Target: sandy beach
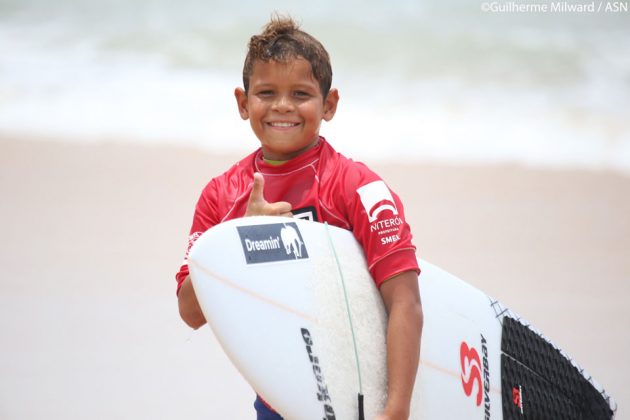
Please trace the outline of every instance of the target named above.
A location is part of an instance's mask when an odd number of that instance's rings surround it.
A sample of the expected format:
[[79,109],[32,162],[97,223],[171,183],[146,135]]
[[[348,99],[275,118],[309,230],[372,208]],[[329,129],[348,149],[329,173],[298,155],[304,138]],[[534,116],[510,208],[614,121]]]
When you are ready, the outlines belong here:
[[[1,239],[0,328],[2,339],[0,366],[0,419],[253,419],[253,393],[225,357],[207,326],[194,333],[178,318],[174,275],[182,259],[195,203],[202,187],[213,176],[228,168],[237,156],[218,156],[192,149],[110,142],[85,144],[21,139],[0,136],[0,235]],[[535,325],[593,375],[619,403],[618,419],[630,416],[630,363],[630,306],[626,301],[630,288],[630,177],[609,172],[540,169],[515,166],[379,165],[367,161],[402,197],[420,255],[495,297]]]

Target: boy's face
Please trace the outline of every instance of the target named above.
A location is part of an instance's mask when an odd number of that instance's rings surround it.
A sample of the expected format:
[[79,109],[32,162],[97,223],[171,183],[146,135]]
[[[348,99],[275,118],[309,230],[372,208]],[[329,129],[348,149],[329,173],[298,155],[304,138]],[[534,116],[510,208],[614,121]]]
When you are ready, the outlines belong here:
[[324,99],[319,84],[312,74],[310,63],[301,57],[284,63],[275,61],[264,62],[259,60],[255,62],[249,84],[249,91],[247,95],[242,88],[236,88],[235,93],[241,117],[250,120],[251,127],[261,143],[264,158],[274,160],[287,160],[297,156],[317,143],[321,121],[328,121],[333,118],[338,100],[338,92],[333,88]]

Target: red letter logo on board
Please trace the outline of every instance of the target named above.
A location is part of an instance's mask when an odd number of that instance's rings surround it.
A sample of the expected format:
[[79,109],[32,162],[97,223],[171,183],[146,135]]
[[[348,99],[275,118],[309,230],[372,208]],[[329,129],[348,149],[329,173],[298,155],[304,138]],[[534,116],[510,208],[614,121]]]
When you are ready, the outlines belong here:
[[462,385],[465,393],[468,397],[472,395],[475,384],[477,385],[476,404],[478,407],[481,403],[483,394],[482,388],[481,367],[479,355],[475,348],[471,347],[469,348],[466,342],[462,342],[460,348],[460,357],[462,373],[461,374]]

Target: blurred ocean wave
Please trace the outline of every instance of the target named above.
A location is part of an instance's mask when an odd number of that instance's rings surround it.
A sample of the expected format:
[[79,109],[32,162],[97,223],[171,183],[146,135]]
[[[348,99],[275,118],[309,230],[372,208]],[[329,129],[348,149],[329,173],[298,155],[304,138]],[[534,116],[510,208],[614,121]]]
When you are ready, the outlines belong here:
[[506,14],[481,12],[481,2],[454,0],[437,3],[425,1],[351,1],[340,4],[329,0],[299,5],[286,1],[270,3],[248,0],[232,4],[218,1],[115,0],[101,3],[93,0],[0,0],[0,132],[57,137],[80,141],[117,140],[194,144],[219,152],[245,152],[257,146],[255,137],[237,114],[232,92],[241,82],[241,68],[249,37],[260,30],[274,10],[289,13],[325,44],[333,59],[334,85],[340,89],[342,101],[336,118],[321,130],[342,152],[364,159],[444,161],[459,163],[514,162],[533,165],[605,168],[630,172],[630,13],[567,14]]

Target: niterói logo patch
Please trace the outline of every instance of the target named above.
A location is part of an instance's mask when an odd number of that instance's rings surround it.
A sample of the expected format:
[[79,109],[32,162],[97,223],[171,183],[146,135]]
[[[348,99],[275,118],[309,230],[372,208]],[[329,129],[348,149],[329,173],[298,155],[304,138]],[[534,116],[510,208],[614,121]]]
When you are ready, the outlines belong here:
[[398,215],[398,211],[392,195],[386,184],[381,180],[376,180],[357,189],[357,193],[359,194],[361,201],[368,216],[369,222],[371,223],[377,220],[381,211],[389,210],[394,215]]
[[237,227],[247,264],[294,260],[307,259],[308,255],[303,239],[296,223],[292,222],[285,223],[268,224]]

